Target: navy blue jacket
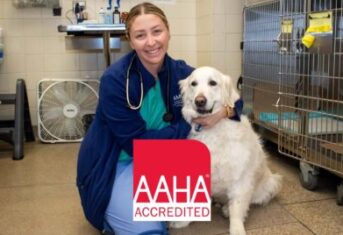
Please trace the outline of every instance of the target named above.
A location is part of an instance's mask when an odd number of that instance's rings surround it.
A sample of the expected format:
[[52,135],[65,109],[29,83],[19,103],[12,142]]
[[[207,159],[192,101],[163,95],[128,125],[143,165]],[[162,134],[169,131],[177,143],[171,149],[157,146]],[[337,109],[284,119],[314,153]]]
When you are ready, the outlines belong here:
[[[77,170],[77,184],[83,209],[86,217],[93,226],[100,230],[103,230],[104,215],[111,196],[112,188],[116,171],[116,167],[120,151],[125,150],[128,154],[132,156],[133,150],[133,139],[183,139],[187,137],[191,127],[182,117],[181,111],[182,105],[180,92],[178,82],[182,79],[187,78],[194,69],[188,65],[183,61],[173,59],[167,55],[162,68],[158,75],[160,81],[162,93],[166,107],[170,109],[174,116],[169,126],[159,130],[147,130],[145,122],[140,115],[139,110],[132,110],[128,107],[126,97],[126,80],[128,68],[131,60],[135,56],[130,72],[129,93],[130,102],[135,105],[139,104],[141,85],[138,71],[140,71],[142,77],[144,90],[143,94],[146,95],[150,88],[155,85],[155,79],[144,67],[133,50],[107,69],[102,76],[99,91],[99,100],[95,117],[81,145],[79,152]],[[237,121],[241,112],[243,103],[241,101],[236,103]],[[168,75],[170,80],[168,86]]]
[[[126,75],[130,61],[135,54],[133,51],[108,68],[104,73],[101,79],[99,94],[99,100],[95,117],[80,147],[77,169],[77,185],[79,189],[82,205],[85,215],[92,225],[101,230],[103,229],[104,214],[110,199],[119,153],[123,149],[132,156],[133,148],[133,139],[183,139],[187,137],[191,127],[182,117],[181,112],[182,103],[179,88],[178,81],[187,77],[194,70],[184,62],[174,60],[168,56],[166,56],[163,67],[158,75],[161,84],[161,88],[166,106],[170,108],[174,117],[170,125],[160,130],[147,130],[145,122],[140,115],[138,110],[132,110],[128,107],[126,99]],[[144,67],[137,56],[133,62],[132,68],[130,71],[129,93],[131,103],[137,105],[140,98],[140,81],[138,71],[141,73],[143,79],[144,96],[148,92],[151,87],[155,85],[155,79]],[[168,75],[170,80],[169,91],[169,98],[167,98],[167,85]]]

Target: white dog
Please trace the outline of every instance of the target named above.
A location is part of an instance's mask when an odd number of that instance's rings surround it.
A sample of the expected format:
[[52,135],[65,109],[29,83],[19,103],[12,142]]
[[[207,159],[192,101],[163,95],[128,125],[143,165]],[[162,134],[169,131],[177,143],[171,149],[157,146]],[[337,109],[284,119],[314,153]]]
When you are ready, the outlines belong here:
[[[242,235],[246,234],[244,227],[244,221],[249,209],[250,204],[265,204],[271,200],[279,191],[281,186],[281,176],[272,173],[267,165],[266,159],[266,155],[262,148],[258,135],[254,132],[248,119],[242,115],[241,121],[237,121],[228,119],[223,119],[210,129],[196,130],[196,126],[192,122],[192,130],[189,138],[198,140],[206,144],[210,151],[211,155],[211,186],[212,196],[214,200],[219,202],[223,205],[222,210],[225,217],[230,217],[230,235]],[[231,79],[214,68],[208,67],[202,67],[197,69],[186,79],[180,82],[181,92],[183,99],[183,107],[182,112],[185,119],[190,123],[193,118],[214,113],[226,105],[233,107],[235,102],[240,97],[233,87]],[[171,222],[169,227],[176,228],[186,227],[190,222]]]

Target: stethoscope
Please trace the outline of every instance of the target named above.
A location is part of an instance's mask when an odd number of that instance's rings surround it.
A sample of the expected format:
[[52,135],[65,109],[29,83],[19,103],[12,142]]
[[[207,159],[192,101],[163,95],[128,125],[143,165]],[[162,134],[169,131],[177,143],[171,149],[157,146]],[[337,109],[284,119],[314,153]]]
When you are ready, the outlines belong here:
[[[136,53],[132,58],[129,64],[129,66],[126,73],[126,100],[129,108],[133,110],[137,110],[141,108],[143,99],[143,78],[141,73],[136,69],[134,69],[137,74],[139,75],[140,83],[140,100],[138,105],[137,106],[133,105],[130,101],[129,92],[129,88],[130,72],[133,68],[133,63],[136,57]],[[171,122],[173,118],[174,115],[172,113],[170,109],[170,79],[169,66],[167,66],[167,108],[166,112],[163,116],[163,121],[167,122]]]

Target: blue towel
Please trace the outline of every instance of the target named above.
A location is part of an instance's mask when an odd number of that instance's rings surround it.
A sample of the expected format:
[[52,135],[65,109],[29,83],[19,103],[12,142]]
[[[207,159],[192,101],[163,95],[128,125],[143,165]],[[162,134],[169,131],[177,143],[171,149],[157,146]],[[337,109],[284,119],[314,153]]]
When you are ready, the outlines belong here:
[[[266,122],[277,122],[279,117],[279,115],[278,113],[270,112],[262,112],[260,113],[259,114],[259,120]],[[299,114],[292,112],[283,112],[285,113],[281,113],[281,120],[295,120],[300,118]],[[319,112],[310,112],[309,114],[309,118],[314,118],[325,117],[328,116],[324,114]]]

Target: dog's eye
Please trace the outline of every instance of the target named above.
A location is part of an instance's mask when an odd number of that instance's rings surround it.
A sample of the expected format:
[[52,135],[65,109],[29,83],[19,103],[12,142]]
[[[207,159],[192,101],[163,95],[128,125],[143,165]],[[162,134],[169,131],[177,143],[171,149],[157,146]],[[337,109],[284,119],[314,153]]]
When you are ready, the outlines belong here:
[[191,86],[197,86],[197,82],[196,81],[192,81],[191,84]]
[[217,82],[213,80],[212,79],[209,83],[210,86],[216,86],[217,84]]

